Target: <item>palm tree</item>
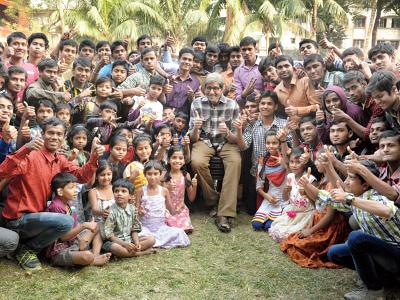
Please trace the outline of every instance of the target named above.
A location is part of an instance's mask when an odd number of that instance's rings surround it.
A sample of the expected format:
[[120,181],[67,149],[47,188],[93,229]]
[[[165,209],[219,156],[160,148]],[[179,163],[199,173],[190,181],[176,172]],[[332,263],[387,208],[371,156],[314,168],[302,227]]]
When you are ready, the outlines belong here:
[[318,18],[318,14],[323,13],[332,17],[331,18],[342,23],[346,25],[348,23],[347,14],[345,10],[339,3],[339,1],[331,0],[303,0],[307,9],[311,11],[310,30],[310,36],[316,40],[317,31],[323,32],[327,32],[327,24],[325,24]]
[[271,35],[275,37],[281,37],[283,33],[290,29],[293,33],[306,34],[306,28],[303,23],[303,20],[307,12],[303,2],[300,0],[270,1],[254,0],[250,5],[252,12],[246,19],[247,20],[246,25],[245,32],[254,28],[261,28],[263,33],[268,37]]
[[160,33],[164,36],[169,33],[173,36],[178,47],[189,41],[190,38],[196,35],[201,34],[206,32],[210,21],[209,8],[211,4],[211,0],[159,0],[159,11],[165,22],[166,26],[160,28]]
[[[156,32],[158,28],[168,26],[164,19],[159,13],[159,3],[155,0],[78,0],[76,8],[70,10],[66,13],[65,22],[71,27],[75,28],[80,36],[85,36],[97,39],[104,39],[108,40],[125,38],[132,39],[136,38],[145,31],[149,34]],[[146,26],[149,24],[153,24],[153,26]]]

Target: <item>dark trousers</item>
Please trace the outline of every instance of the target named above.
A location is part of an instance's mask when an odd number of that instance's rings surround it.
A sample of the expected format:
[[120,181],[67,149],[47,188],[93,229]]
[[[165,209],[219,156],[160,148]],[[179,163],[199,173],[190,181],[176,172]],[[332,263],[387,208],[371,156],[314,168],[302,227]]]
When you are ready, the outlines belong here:
[[38,252],[71,230],[74,222],[73,218],[71,216],[63,214],[47,212],[40,212],[38,213],[25,213],[20,218],[13,220],[5,220],[5,227],[18,233],[23,244],[24,244],[29,248]]
[[392,284],[394,280],[400,273],[400,248],[390,244],[374,236],[370,235],[359,230],[351,232],[346,243],[334,245],[330,248],[327,255],[329,260],[344,267],[356,270],[361,279],[369,289],[376,290],[380,289],[384,286]]

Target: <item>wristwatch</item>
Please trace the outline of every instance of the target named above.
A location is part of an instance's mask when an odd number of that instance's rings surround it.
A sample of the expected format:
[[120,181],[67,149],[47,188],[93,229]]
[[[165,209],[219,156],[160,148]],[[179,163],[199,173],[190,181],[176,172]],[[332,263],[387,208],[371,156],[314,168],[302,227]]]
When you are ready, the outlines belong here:
[[353,193],[347,193],[345,197],[345,203],[350,206],[351,206],[353,201],[354,201],[355,197]]

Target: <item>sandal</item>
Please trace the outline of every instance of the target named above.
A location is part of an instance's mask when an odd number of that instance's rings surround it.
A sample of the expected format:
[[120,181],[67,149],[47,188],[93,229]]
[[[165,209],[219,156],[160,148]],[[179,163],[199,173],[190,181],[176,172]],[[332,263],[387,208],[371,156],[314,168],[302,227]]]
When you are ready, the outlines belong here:
[[217,227],[221,232],[225,233],[229,233],[231,230],[231,228],[227,218],[223,216],[219,216],[215,219],[215,223]]
[[215,218],[217,215],[217,207],[215,206],[210,210],[209,215],[210,217]]

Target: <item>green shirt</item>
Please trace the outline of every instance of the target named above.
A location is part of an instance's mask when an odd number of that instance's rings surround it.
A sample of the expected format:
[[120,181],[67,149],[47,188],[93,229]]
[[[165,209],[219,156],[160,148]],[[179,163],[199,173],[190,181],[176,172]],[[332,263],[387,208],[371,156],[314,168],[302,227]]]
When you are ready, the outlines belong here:
[[111,206],[109,214],[106,220],[104,226],[105,236],[108,240],[113,236],[117,237],[117,238],[126,242],[132,242],[131,237],[132,232],[141,232],[141,225],[139,221],[137,213],[134,205],[128,203],[125,209],[120,207],[115,203]]

